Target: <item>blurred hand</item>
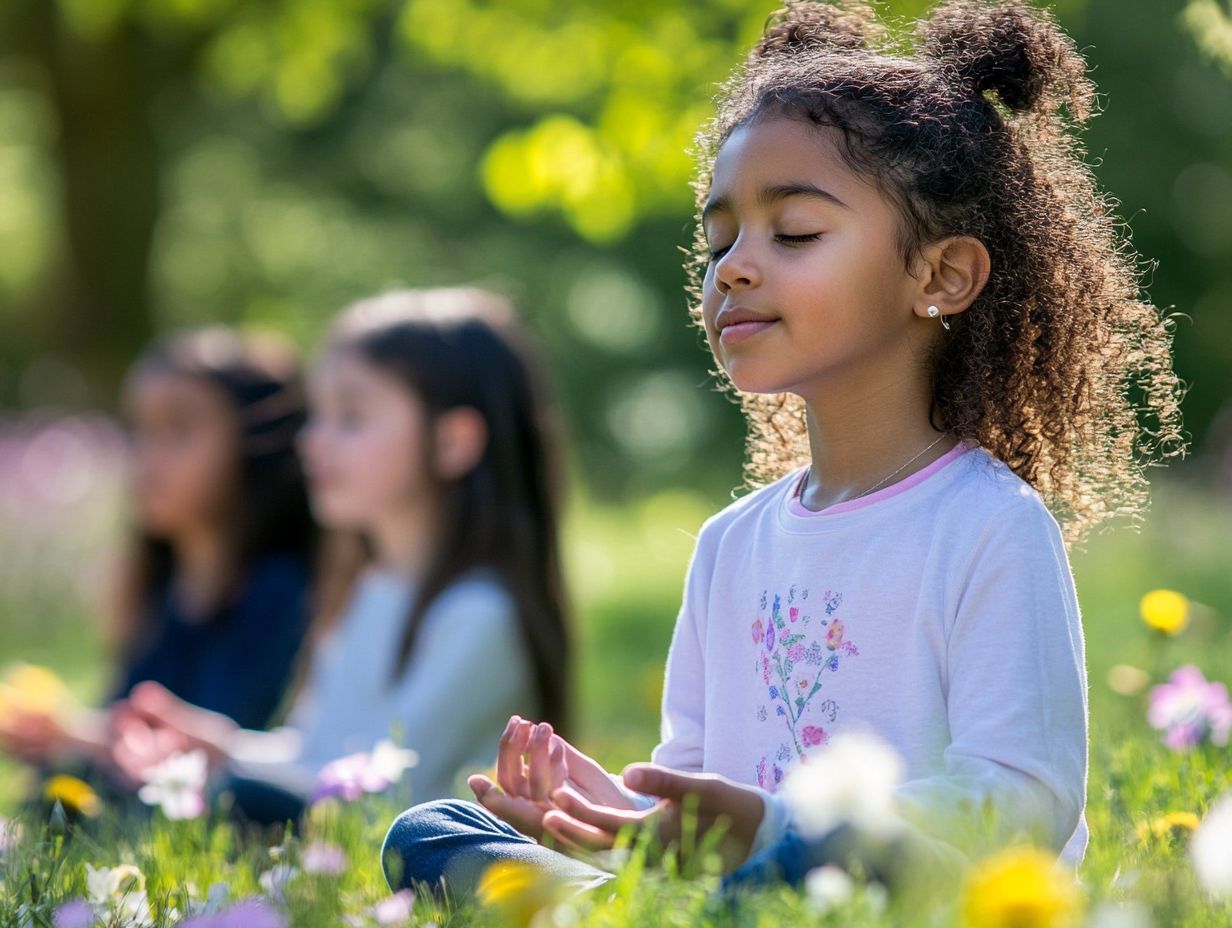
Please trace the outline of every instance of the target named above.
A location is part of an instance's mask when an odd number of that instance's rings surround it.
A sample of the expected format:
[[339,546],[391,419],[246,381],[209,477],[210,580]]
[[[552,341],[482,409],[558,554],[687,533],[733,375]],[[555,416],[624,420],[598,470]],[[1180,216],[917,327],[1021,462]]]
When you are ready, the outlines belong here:
[[0,750],[30,764],[46,764],[61,754],[67,747],[71,740],[66,728],[59,718],[51,714],[39,712],[30,712],[17,709],[8,711],[0,720]]
[[593,852],[611,848],[621,830],[653,828],[661,847],[675,846],[679,853],[686,797],[693,797],[689,806],[696,817],[696,837],[698,841],[717,825],[723,825],[725,832],[717,847],[727,871],[746,861],[764,814],[763,798],[756,789],[738,784],[718,775],[686,773],[651,764],[636,764],[626,768],[622,780],[630,788],[661,799],[652,809],[630,811],[605,806],[594,802],[567,787],[557,791],[552,797],[556,808],[545,812],[541,827],[566,849],[578,852]]
[[204,751],[212,768],[224,765],[229,757],[229,744],[240,727],[226,715],[206,710],[183,701],[158,683],[144,682],[135,687],[128,698],[116,703],[110,716],[115,738],[112,760],[127,776],[139,779],[145,770],[174,754],[196,749]]
[[616,809],[631,810],[635,805],[614,782],[602,766],[555,733],[549,723],[534,723],[516,716],[511,717],[500,740],[496,770],[497,784],[484,775],[473,775],[468,782],[478,801],[491,812],[528,836],[538,839],[544,837],[543,818],[554,807],[552,796],[561,789],[567,789],[590,802]]

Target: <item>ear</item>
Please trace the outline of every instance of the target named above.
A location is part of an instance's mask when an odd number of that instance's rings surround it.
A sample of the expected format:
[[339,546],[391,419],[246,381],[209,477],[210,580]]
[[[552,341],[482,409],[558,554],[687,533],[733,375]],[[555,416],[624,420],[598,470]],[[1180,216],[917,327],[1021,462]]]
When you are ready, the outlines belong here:
[[446,480],[456,480],[466,475],[476,466],[486,450],[488,435],[486,423],[481,413],[472,406],[459,406],[440,414],[435,421],[434,463],[437,476]]
[[986,284],[991,270],[991,261],[985,244],[971,236],[952,236],[927,245],[921,250],[917,292],[913,309],[916,315],[929,319],[929,306],[936,306],[943,317],[965,311],[975,300]]

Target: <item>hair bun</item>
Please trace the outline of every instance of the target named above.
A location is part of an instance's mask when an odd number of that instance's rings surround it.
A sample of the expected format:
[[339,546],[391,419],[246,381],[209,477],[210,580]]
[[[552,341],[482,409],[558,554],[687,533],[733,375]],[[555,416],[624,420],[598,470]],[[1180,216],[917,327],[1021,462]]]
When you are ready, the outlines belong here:
[[1058,102],[1068,101],[1073,116],[1080,121],[1088,115],[1093,95],[1085,76],[1085,64],[1071,42],[1046,12],[1018,0],[991,2],[984,0],[950,0],[941,4],[923,24],[922,46],[924,54],[950,66],[957,77],[974,93],[993,92],[1006,107],[1017,112],[1055,108]]
[[862,2],[832,3],[810,2],[789,2],[769,17],[763,36],[753,50],[754,57],[764,57],[807,49],[828,48],[858,49],[867,47],[870,40],[881,36],[884,32],[871,8]]

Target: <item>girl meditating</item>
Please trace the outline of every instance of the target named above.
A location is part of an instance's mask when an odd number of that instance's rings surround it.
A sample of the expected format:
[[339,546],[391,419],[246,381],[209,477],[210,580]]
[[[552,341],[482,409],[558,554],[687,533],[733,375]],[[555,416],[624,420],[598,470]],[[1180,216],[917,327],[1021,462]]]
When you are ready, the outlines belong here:
[[703,524],[690,565],[666,668],[661,740],[650,760],[612,777],[542,722],[513,717],[502,735],[496,779],[472,777],[476,803],[445,802],[412,807],[393,824],[384,846],[385,871],[393,886],[424,882],[464,894],[492,861],[524,860],[581,886],[601,883],[611,875],[574,855],[611,846],[622,828],[654,828],[665,843],[679,839],[683,799],[693,795],[700,829],[722,821],[731,884],[801,878],[808,869],[842,855],[836,835],[807,835],[778,789],[791,770],[847,732],[870,732],[897,752],[906,773],[896,792],[906,858],[953,862],[982,842],[1025,838],[1077,863],[1086,846],[1087,700],[1082,626],[1065,544],[1112,515],[1140,510],[1147,495],[1140,454],[1179,443],[1178,382],[1170,367],[1168,326],[1139,295],[1135,263],[1074,139],[1095,98],[1080,55],[1047,13],[1025,3],[948,0],[919,22],[913,50],[903,53],[863,5],[792,4],[779,14],[719,98],[718,113],[702,135],[692,314],[748,417],[748,475],[757,487]]

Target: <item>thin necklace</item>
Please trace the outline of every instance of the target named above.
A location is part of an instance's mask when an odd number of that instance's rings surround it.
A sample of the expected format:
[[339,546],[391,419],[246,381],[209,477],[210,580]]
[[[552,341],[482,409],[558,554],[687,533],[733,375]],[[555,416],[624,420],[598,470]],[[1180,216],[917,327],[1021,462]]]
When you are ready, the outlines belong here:
[[[839,502],[846,502],[866,496],[883,486],[943,440],[947,435],[942,434],[902,465],[878,482],[867,489]],[[804,494],[808,484],[808,480],[811,473],[811,464],[806,473],[799,492],[799,498],[803,501]]]

